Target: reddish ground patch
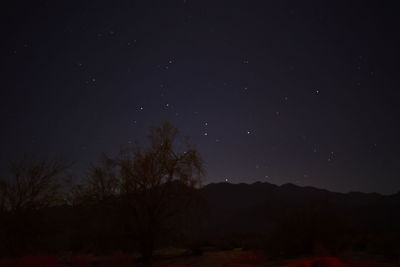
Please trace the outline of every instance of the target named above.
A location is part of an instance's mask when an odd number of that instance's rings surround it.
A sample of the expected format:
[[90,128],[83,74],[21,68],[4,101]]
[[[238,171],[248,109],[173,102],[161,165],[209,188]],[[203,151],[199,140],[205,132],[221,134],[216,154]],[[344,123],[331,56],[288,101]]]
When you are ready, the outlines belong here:
[[[101,266],[133,266],[132,257],[121,253],[116,253],[112,255],[98,258],[83,254],[58,258],[54,256],[25,256],[21,258],[13,260],[0,260],[0,267],[6,266],[21,267],[27,266],[34,267],[50,267],[54,266],[58,267],[71,266],[78,267]],[[268,259],[261,253],[249,251],[247,252],[241,252],[235,257],[231,258],[231,263],[227,264],[221,264],[213,260],[206,265],[212,264],[213,266],[230,267],[254,267],[269,266],[292,267],[398,267],[400,265],[380,263],[345,263],[334,257],[325,257],[315,258],[293,262],[289,264],[280,264],[268,261]],[[153,266],[166,267],[190,267],[191,264],[182,263],[178,264],[155,265]],[[197,260],[195,266],[203,266],[198,264]]]
[[297,262],[281,266],[282,267],[395,267],[399,265],[397,265],[380,263],[344,263],[339,260],[339,259],[332,257],[326,257],[322,258],[315,258],[307,260]]
[[[48,267],[59,266],[55,257],[47,256],[25,256],[23,257],[17,261],[15,266],[20,267],[30,266],[31,267]],[[0,266],[4,266],[2,265],[0,265]],[[3,265],[6,266],[8,265]]]
[[250,267],[263,266],[268,260],[262,253],[249,251],[239,255],[235,261],[235,263],[232,263],[224,265],[223,267]]
[[342,263],[339,259],[331,257],[327,257],[323,258],[316,258],[297,262],[281,266],[282,267],[349,267],[349,265]]

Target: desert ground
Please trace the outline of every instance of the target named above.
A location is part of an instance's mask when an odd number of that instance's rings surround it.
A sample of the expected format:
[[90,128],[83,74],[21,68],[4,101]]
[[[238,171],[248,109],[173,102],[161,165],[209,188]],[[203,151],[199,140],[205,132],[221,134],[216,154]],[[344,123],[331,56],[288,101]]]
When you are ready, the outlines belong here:
[[36,255],[26,256],[16,259],[4,259],[0,260],[0,266],[3,267],[13,266],[18,267],[23,266],[46,267],[57,266],[61,267],[68,266],[86,267],[91,266],[135,266],[142,267],[146,266],[157,267],[182,267],[186,266],[199,267],[265,267],[279,266],[286,267],[382,267],[391,267],[400,266],[400,263],[388,263],[379,258],[361,254],[342,255],[335,257],[325,256],[307,257],[287,260],[283,259],[269,259],[261,252],[245,250],[238,248],[232,250],[222,251],[210,250],[196,256],[191,254],[185,249],[170,248],[157,251],[153,260],[149,263],[143,263],[139,261],[137,255],[125,254],[120,252],[105,256],[98,256],[87,254],[65,255]]

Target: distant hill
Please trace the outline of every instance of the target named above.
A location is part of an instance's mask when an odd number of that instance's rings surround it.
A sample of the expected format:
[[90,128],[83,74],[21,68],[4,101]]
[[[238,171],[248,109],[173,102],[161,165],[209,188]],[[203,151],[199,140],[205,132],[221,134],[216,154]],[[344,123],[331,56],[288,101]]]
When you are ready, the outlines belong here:
[[207,201],[209,209],[208,230],[214,233],[231,233],[252,232],[257,233],[266,232],[280,222],[282,216],[289,216],[294,213],[303,212],[312,213],[316,216],[331,216],[336,218],[350,221],[357,230],[374,231],[387,231],[400,229],[400,192],[393,195],[382,195],[375,193],[362,193],[358,192],[344,193],[331,192],[327,190],[310,187],[302,187],[290,183],[279,186],[264,182],[257,182],[252,184],[211,183],[201,188]]
[[[389,195],[356,192],[346,193],[338,193],[312,187],[302,187],[292,184],[286,184],[279,186],[268,183],[257,182],[252,184],[237,184],[223,183],[209,184],[198,190],[187,187],[179,183],[175,183],[174,191],[192,195],[191,202],[163,226],[166,230],[160,233],[158,247],[178,246],[189,247],[196,253],[200,253],[203,248],[224,249],[242,248],[262,250],[271,258],[294,258],[306,255],[318,255],[322,251],[329,251],[329,256],[345,251],[353,251],[371,255],[384,255],[384,258],[392,261],[398,259],[400,254],[400,193]],[[135,228],[128,228],[126,212],[119,197],[100,202],[87,201],[73,206],[66,204],[45,209],[32,214],[23,214],[20,224],[13,223],[13,214],[7,214],[1,221],[0,240],[5,240],[19,248],[21,240],[27,244],[24,252],[37,251],[55,253],[66,251],[85,251],[103,253],[118,250],[131,251],[136,249],[135,236]],[[0,254],[9,255],[13,250],[4,242],[0,242]],[[25,230],[21,236],[21,229]]]

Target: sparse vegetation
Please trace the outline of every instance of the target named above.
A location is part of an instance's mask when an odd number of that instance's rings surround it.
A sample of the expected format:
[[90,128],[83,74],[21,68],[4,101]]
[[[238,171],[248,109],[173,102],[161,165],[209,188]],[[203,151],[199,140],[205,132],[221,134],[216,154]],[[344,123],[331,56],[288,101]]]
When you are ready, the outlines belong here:
[[0,253],[19,254],[32,250],[38,238],[45,233],[49,222],[42,220],[41,214],[45,209],[63,202],[63,195],[61,189],[61,185],[62,181],[60,175],[72,165],[59,160],[55,160],[47,161],[24,157],[21,161],[15,162],[10,166],[10,177],[0,179],[0,236],[1,240],[0,245]]
[[112,158],[102,154],[99,166],[92,166],[86,185],[76,185],[74,203],[85,206],[91,203],[102,211],[94,215],[103,227],[96,223],[99,232],[97,236],[107,235],[103,243],[107,243],[110,238],[108,234],[113,233],[130,239],[132,244],[137,246],[144,258],[150,258],[158,243],[167,237],[171,238],[171,234],[179,231],[174,226],[182,214],[189,215],[187,211],[194,200],[196,193],[194,189],[200,184],[204,173],[203,164],[197,151],[189,145],[188,140],[181,151],[176,149],[179,131],[167,121],[160,126],[151,128],[148,136],[149,144],[147,148],[138,144],[132,148],[123,148],[116,157]]
[[[70,165],[60,161],[36,161],[26,158],[12,165],[10,177],[0,179],[0,254],[6,256],[16,256],[31,253],[72,253],[76,255],[95,255],[93,260],[83,257],[72,257],[70,261],[94,262],[105,260],[104,255],[115,255],[119,250],[118,259],[127,263],[139,263],[139,259],[147,261],[155,257],[157,262],[187,262],[178,258],[191,257],[208,263],[209,257],[217,257],[219,262],[235,261],[241,264],[261,264],[273,259],[282,263],[286,260],[317,256],[338,256],[351,253],[373,255],[384,261],[398,262],[400,253],[398,223],[400,219],[394,212],[399,206],[398,198],[339,194],[287,185],[279,187],[267,184],[241,185],[220,184],[201,187],[204,170],[204,165],[197,151],[186,141],[179,139],[178,129],[166,122],[159,126],[151,128],[148,137],[149,144],[122,148],[116,156],[101,155],[98,163],[90,166],[87,179],[69,189],[62,187],[61,179]],[[37,261],[56,262],[53,256],[22,259]],[[165,254],[166,248],[177,253]],[[377,213],[382,219],[372,219]],[[365,205],[366,200],[374,205]],[[226,256],[229,260],[222,260]]]

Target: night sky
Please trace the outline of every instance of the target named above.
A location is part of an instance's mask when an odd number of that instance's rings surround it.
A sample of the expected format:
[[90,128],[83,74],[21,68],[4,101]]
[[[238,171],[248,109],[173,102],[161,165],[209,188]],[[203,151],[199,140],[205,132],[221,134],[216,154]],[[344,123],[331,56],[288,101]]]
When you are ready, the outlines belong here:
[[205,160],[207,173],[204,183],[228,181],[234,183],[262,181],[278,184],[289,183],[313,186],[341,192],[358,191],[390,194],[400,191],[399,62],[399,17],[396,7],[378,6],[378,2],[356,1],[340,6],[321,1],[299,6],[297,1],[265,1],[268,5],[249,6],[249,1],[220,1],[216,3],[197,0],[177,1],[141,1],[142,5],[129,0],[119,7],[111,6],[112,1],[22,1],[15,6],[2,8],[2,18],[0,118],[0,161],[3,172],[11,160],[20,157],[25,153],[42,157],[61,156],[76,162],[73,171],[76,178],[84,177],[89,163],[97,161],[101,152],[115,154],[121,145],[128,145],[136,140],[143,141],[149,126],[168,120],[179,128],[183,135],[188,135]]

